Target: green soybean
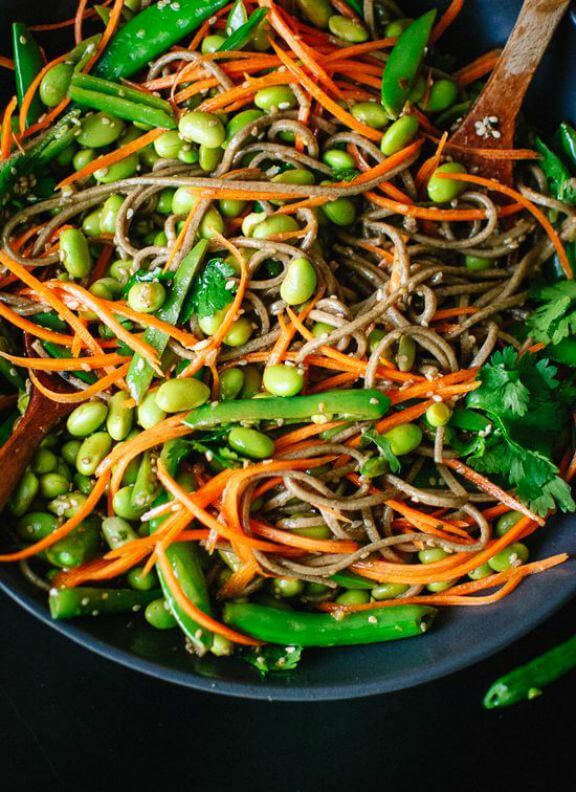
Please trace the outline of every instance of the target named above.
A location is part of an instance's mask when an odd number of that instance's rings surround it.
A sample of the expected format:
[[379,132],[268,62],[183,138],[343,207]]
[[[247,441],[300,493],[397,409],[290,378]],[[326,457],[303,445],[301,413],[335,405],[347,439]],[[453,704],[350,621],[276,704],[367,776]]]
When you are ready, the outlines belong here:
[[468,573],[468,577],[473,580],[478,580],[487,577],[493,573],[492,569],[488,563],[485,563],[472,570]]
[[150,452],[146,451],[142,456],[131,495],[131,502],[133,507],[143,509],[148,508],[156,498],[159,492],[159,484]]
[[349,198],[342,197],[324,204],[321,208],[322,213],[334,224],[340,226],[347,226],[351,225],[355,222],[357,215],[356,204]]
[[222,372],[219,384],[219,395],[222,400],[235,399],[240,393],[243,387],[245,380],[244,371],[240,368],[229,368]]
[[386,156],[390,156],[396,153],[409,144],[417,135],[419,128],[419,123],[415,116],[411,115],[405,115],[393,122],[383,135],[380,146],[381,150]]
[[195,205],[197,200],[196,198],[189,188],[185,187],[180,187],[174,192],[172,200],[172,212],[177,215],[188,215]]
[[129,522],[119,517],[107,517],[102,522],[101,528],[104,538],[110,549],[115,549],[130,541],[138,540],[138,536]]
[[157,405],[156,394],[150,391],[141,402],[137,409],[137,416],[138,422],[144,429],[148,429],[154,426],[158,423],[166,418],[167,413]]
[[75,437],[86,437],[99,429],[106,419],[108,413],[108,409],[105,403],[98,401],[90,401],[81,404],[72,411],[68,417],[66,425],[68,432]]
[[236,427],[230,431],[228,438],[228,444],[235,450],[244,455],[254,459],[266,459],[273,457],[275,445],[273,440],[265,434],[253,429],[242,427]]
[[246,127],[252,124],[264,115],[263,111],[256,109],[250,109],[241,112],[234,116],[232,118],[228,123],[226,129],[226,137],[228,140]]
[[72,65],[65,62],[60,62],[48,70],[40,82],[39,91],[40,98],[44,105],[48,107],[55,107],[65,98],[74,69]]
[[314,294],[317,284],[317,277],[316,272],[310,260],[304,257],[299,257],[291,261],[287,268],[286,273],[281,285],[280,294],[283,300],[289,305],[299,305],[305,302]]
[[212,239],[215,233],[219,234],[223,234],[225,227],[224,221],[217,209],[212,205],[205,213],[200,223],[199,230],[199,235],[205,239]]
[[405,423],[394,427],[384,434],[384,436],[390,444],[392,452],[397,456],[404,455],[410,453],[414,450],[421,444],[423,435],[421,429],[417,424],[409,423]]
[[226,137],[225,129],[220,119],[215,115],[200,111],[192,111],[183,115],[179,121],[178,128],[181,136],[188,141],[203,145],[209,148],[218,148],[223,144]]
[[96,170],[93,175],[97,182],[104,184],[110,184],[128,178],[135,175],[138,169],[139,163],[139,159],[137,154],[133,153],[126,156],[121,160],[107,167]]
[[144,567],[134,567],[128,572],[127,579],[130,586],[134,589],[140,591],[150,591],[158,587],[159,584],[158,577],[154,569],[144,575]]
[[239,317],[232,325],[222,340],[225,346],[236,347],[243,346],[250,338],[254,330],[252,323],[247,317]]
[[77,137],[78,143],[84,147],[89,148],[98,148],[110,145],[116,141],[122,134],[125,128],[124,122],[104,112],[98,112],[86,116],[82,119],[79,133]]
[[144,617],[149,624],[156,629],[161,630],[173,629],[177,626],[177,622],[169,608],[168,604],[164,598],[158,598],[147,605],[144,612]]
[[96,469],[102,460],[106,457],[110,450],[112,445],[112,440],[110,436],[107,432],[95,432],[84,440],[78,452],[76,463],[76,467],[78,472],[86,476],[91,476],[95,473]]
[[423,550],[418,553],[418,559],[422,564],[426,564],[436,562],[445,559],[448,555],[445,551],[440,548],[429,548],[424,550]]
[[438,402],[430,406],[425,412],[426,419],[431,426],[435,428],[445,426],[448,422],[452,414],[452,410],[447,405],[442,402]]
[[122,284],[113,278],[99,278],[89,287],[89,291],[96,296],[102,299],[109,300],[113,300],[119,298],[122,292]]
[[458,197],[466,188],[466,183],[448,178],[440,178],[440,174],[461,174],[466,173],[465,167],[459,163],[455,162],[448,162],[438,167],[432,175],[428,183],[427,190],[430,200],[436,203],[446,203],[451,201]]
[[285,111],[293,108],[297,105],[297,101],[292,89],[288,86],[277,85],[264,88],[257,92],[254,98],[254,104],[259,108],[267,112]]
[[100,224],[101,218],[101,208],[91,212],[85,216],[82,222],[82,231],[89,237],[98,237],[101,233],[101,228]]
[[55,515],[44,512],[29,512],[23,516],[17,521],[16,526],[17,533],[24,541],[31,542],[35,542],[40,540],[51,534],[58,526],[59,522]]
[[113,511],[117,516],[129,521],[134,520],[138,520],[145,509],[135,507],[132,502],[132,496],[134,485],[129,485],[120,488],[113,497],[112,502]]
[[529,550],[523,543],[517,542],[512,544],[492,557],[488,561],[489,566],[496,572],[502,572],[514,567],[520,566],[528,560],[529,556]]
[[356,164],[354,159],[348,152],[338,149],[329,149],[322,154],[322,161],[335,170],[354,168]]
[[156,392],[156,403],[158,407],[166,413],[174,413],[193,409],[208,401],[210,394],[210,390],[208,386],[201,381],[194,378],[189,378],[185,379],[174,379],[166,381],[160,386]]
[[252,232],[251,236],[256,239],[268,239],[282,233],[296,231],[300,228],[297,222],[291,215],[276,215],[269,217],[256,225]]
[[335,600],[336,604],[347,605],[359,605],[368,603],[370,600],[370,594],[368,591],[360,590],[347,590],[338,596]]
[[65,443],[60,450],[61,455],[64,460],[70,465],[75,465],[77,455],[81,444],[81,440],[70,440]]
[[102,233],[115,234],[116,222],[120,210],[124,201],[124,196],[113,194],[103,203],[100,215],[100,229]]
[[79,230],[72,227],[61,232],[59,237],[60,255],[64,267],[71,277],[76,278],[84,278],[91,272],[93,264],[87,240],[84,234]]
[[198,149],[198,161],[200,166],[204,172],[209,173],[213,172],[218,166],[223,158],[224,150],[220,147],[216,148],[212,148],[202,145]]
[[329,19],[328,24],[330,31],[336,36],[344,41],[351,43],[362,43],[368,40],[369,36],[368,30],[358,21],[354,19],[350,19],[344,16],[338,15],[332,15]]
[[257,367],[249,364],[243,367],[244,381],[239,396],[243,399],[251,398],[260,390],[262,382],[262,375]]
[[35,454],[30,464],[32,471],[37,474],[43,474],[51,472],[55,469],[58,461],[56,456],[49,448],[39,448]]
[[366,101],[356,103],[351,109],[351,114],[360,122],[372,128],[379,129],[385,127],[389,123],[389,119],[388,115],[382,106],[375,102]]
[[243,212],[247,205],[247,202],[242,200],[228,199],[221,199],[218,203],[220,213],[224,216],[232,218],[237,217]]
[[69,479],[61,474],[53,472],[55,473],[46,473],[40,477],[40,492],[42,496],[48,499],[52,499],[69,491],[70,487],[70,483]]
[[211,35],[204,38],[202,42],[201,49],[202,54],[210,54],[218,51],[225,42],[226,38],[220,35]]
[[78,472],[74,474],[73,479],[74,484],[76,487],[82,494],[87,495],[92,491],[93,487],[93,479]]
[[183,141],[176,129],[162,133],[153,143],[154,148],[159,157],[169,159],[176,159],[183,146]]
[[302,390],[304,383],[304,374],[297,367],[284,364],[278,364],[265,367],[263,379],[263,384],[266,390],[271,394],[275,396],[279,396],[288,397],[297,395]]
[[407,591],[409,587],[408,585],[395,583],[384,582],[371,589],[371,594],[372,598],[378,601],[396,598]]
[[334,14],[334,9],[328,0],[296,0],[299,9],[305,18],[315,26],[321,28],[327,28],[330,17]]
[[53,499],[47,506],[50,512],[58,516],[68,519],[74,516],[77,512],[84,504],[86,500],[86,496],[80,492],[75,491],[64,494]]
[[303,592],[305,586],[304,581],[297,578],[283,577],[273,578],[272,585],[272,589],[275,596],[283,598],[291,598],[297,596]]
[[125,440],[132,428],[134,419],[134,408],[126,406],[126,402],[129,401],[129,395],[124,391],[117,391],[111,398],[108,404],[108,415],[106,421],[106,427],[109,434],[113,440],[120,441]]
[[163,304],[166,298],[166,290],[162,283],[158,281],[134,283],[128,293],[128,304],[134,310],[140,313],[153,313],[159,309]]
[[510,511],[500,516],[496,523],[495,532],[498,537],[502,537],[515,525],[519,522],[523,515],[517,511]]
[[396,356],[396,360],[399,370],[403,372],[407,372],[411,371],[414,365],[416,354],[416,344],[413,338],[407,335],[403,335],[400,339],[398,345],[398,350]]
[[[310,185],[315,183],[315,178],[313,173],[307,170],[298,168],[296,169],[290,169],[278,174],[271,179],[272,183],[289,184]],[[283,201],[277,200],[273,200],[272,203],[283,203]]]
[[65,569],[77,567],[94,557],[98,552],[100,545],[100,539],[99,520],[95,515],[91,515],[79,524],[69,535],[57,542],[46,550],[46,557],[52,565]]
[[470,255],[465,255],[465,265],[468,270],[473,271],[482,271],[491,268],[493,263],[492,259]]
[[441,79],[433,83],[426,101],[421,103],[421,107],[428,113],[434,113],[444,111],[453,105],[456,101],[458,97],[458,87],[454,81],[446,79]]

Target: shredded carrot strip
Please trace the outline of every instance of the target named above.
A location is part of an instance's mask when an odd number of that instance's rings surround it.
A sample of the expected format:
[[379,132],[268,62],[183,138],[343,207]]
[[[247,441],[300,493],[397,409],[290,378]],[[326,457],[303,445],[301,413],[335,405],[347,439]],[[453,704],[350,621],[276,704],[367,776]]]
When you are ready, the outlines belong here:
[[27,119],[32,101],[41,82],[47,72],[59,63],[63,62],[67,59],[68,55],[64,54],[47,63],[40,71],[32,81],[22,100],[19,113],[19,128],[22,135],[26,130]]
[[142,149],[151,143],[164,133],[164,129],[152,129],[144,134],[140,137],[110,152],[95,159],[79,170],[71,174],[60,182],[57,186],[57,189],[62,189],[79,180],[82,180],[93,174],[97,170],[110,167],[111,165],[124,159],[131,154]]
[[4,358],[21,367],[43,371],[73,371],[79,369],[90,369],[101,368],[105,366],[116,365],[126,362],[130,358],[114,353],[82,358],[35,358],[16,356],[0,350],[0,357]]
[[55,402],[73,404],[80,403],[89,399],[107,389],[112,385],[120,381],[128,372],[129,364],[127,363],[103,377],[93,384],[84,389],[68,393],[53,391],[42,384],[31,369],[29,373],[30,379],[38,390],[49,399]]
[[132,309],[124,301],[112,301],[102,300],[101,303],[115,314],[131,320],[145,327],[151,327],[160,331],[180,342],[184,346],[194,346],[199,340],[192,334],[159,319],[155,316],[151,314],[143,314]]
[[453,78],[463,87],[470,84],[483,77],[492,71],[498,61],[501,53],[501,49],[496,49],[484,54],[469,64],[468,64],[452,74]]
[[[372,192],[366,192],[364,196],[377,205],[402,215],[439,222],[446,221],[467,222],[486,219],[486,211],[482,209],[442,209],[438,207],[426,207],[403,204]],[[525,203],[519,202],[497,207],[498,217],[507,217],[522,211]],[[456,178],[463,174],[449,174],[450,178]]]
[[[271,352],[268,365],[274,365],[282,361],[297,331],[297,327],[293,322],[287,326],[280,313],[278,319],[282,330]],[[323,294],[323,290],[320,290],[314,297],[300,312],[298,317],[301,322],[304,322]]]
[[452,2],[433,29],[430,37],[433,44],[443,35],[448,28],[455,20],[464,6],[464,0],[452,0]]
[[78,6],[74,20],[74,39],[76,45],[80,44],[83,38],[82,30],[82,26],[88,0],[79,0]]
[[448,176],[458,181],[480,185],[505,195],[512,198],[526,209],[535,217],[545,230],[557,253],[567,278],[572,279],[573,275],[571,267],[563,243],[550,222],[546,216],[537,206],[518,191],[505,185],[503,185],[494,180],[471,174],[457,173],[459,174],[438,174],[439,178],[444,178]]
[[124,0],[115,0],[111,10],[108,22],[94,53],[84,68],[84,72],[88,73],[92,67],[106,48],[110,40],[114,34],[120,22],[124,3]]
[[440,164],[443,151],[448,139],[448,132],[444,132],[442,136],[437,142],[437,147],[434,155],[426,160],[420,168],[415,179],[416,185],[419,190],[426,186],[430,178],[439,165]]
[[308,388],[306,393],[311,394],[322,392],[333,389],[337,389],[342,386],[346,386],[356,381],[361,376],[357,373],[354,372],[350,373],[345,372],[326,379]]
[[10,155],[12,143],[12,117],[17,105],[17,98],[15,95],[9,102],[5,110],[2,122],[0,146],[0,160],[6,160]]
[[288,531],[281,530],[265,524],[260,521],[250,520],[251,529],[258,535],[266,537],[280,544],[284,544],[312,552],[319,552],[339,554],[343,554],[355,552],[359,547],[356,541],[342,540],[316,539],[299,535]]
[[15,66],[14,65],[14,61],[11,59],[7,57],[0,55],[0,67],[2,67],[10,70],[14,70]]

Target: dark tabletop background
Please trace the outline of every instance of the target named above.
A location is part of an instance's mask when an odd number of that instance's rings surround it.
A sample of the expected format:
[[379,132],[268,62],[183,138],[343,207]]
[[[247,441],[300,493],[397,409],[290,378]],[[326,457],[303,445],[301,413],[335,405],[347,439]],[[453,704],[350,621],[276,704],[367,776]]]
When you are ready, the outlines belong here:
[[[163,683],[107,661],[64,639],[0,593],[0,788],[6,792],[99,791],[167,789],[171,792],[192,789],[308,792],[312,790],[352,790],[377,787],[395,792],[446,789],[457,785],[468,790],[499,789],[556,790],[567,772],[570,779],[573,744],[571,720],[576,689],[576,672],[550,687],[541,698],[497,713],[482,710],[482,694],[497,676],[574,633],[574,605],[570,605],[538,630],[492,659],[439,681],[389,695],[350,701],[300,704],[247,701],[204,694]],[[532,96],[532,115],[547,125],[546,103],[574,106],[574,51],[561,36],[549,57],[563,65],[558,78]],[[6,39],[10,22],[18,16],[39,21],[55,17],[55,6],[65,6],[64,0],[0,0],[0,39]],[[478,9],[476,32],[485,40],[512,20],[517,0],[467,0]],[[451,38],[470,59],[478,52],[477,38],[456,28]]]

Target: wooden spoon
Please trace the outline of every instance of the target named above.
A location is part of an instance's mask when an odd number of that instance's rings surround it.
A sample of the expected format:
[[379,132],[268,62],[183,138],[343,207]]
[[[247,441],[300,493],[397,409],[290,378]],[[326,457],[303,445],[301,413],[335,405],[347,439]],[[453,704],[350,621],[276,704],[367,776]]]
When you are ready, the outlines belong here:
[[[54,402],[43,395],[36,387],[32,386],[27,410],[7,441],[0,450],[0,512],[2,511],[43,439],[57,424],[65,416],[74,408],[74,404]],[[46,387],[59,392],[69,392],[73,389],[57,376],[38,371],[36,376]],[[35,357],[31,336],[25,333],[25,347],[28,357]]]
[[447,148],[452,150],[456,160],[478,171],[484,176],[494,178],[507,185],[513,185],[513,161],[506,159],[488,159],[465,150],[469,148],[513,149],[517,114],[521,108],[527,89],[557,27],[570,4],[570,0],[525,0],[512,32],[489,80],[467,115],[448,142]]

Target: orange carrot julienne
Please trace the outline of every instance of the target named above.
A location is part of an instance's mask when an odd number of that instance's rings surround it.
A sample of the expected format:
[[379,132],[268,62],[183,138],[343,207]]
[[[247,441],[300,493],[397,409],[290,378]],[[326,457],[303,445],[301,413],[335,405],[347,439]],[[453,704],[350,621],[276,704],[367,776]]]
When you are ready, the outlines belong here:
[[19,128],[22,135],[26,130],[27,119],[32,101],[46,73],[56,65],[63,62],[67,59],[68,55],[64,54],[45,64],[33,80],[23,96],[19,113]]
[[79,0],[78,6],[74,20],[74,37],[75,43],[77,46],[81,42],[83,37],[82,32],[82,26],[88,0]]
[[50,400],[61,403],[76,404],[87,400],[100,393],[119,381],[127,374],[130,365],[127,363],[104,376],[96,382],[84,389],[72,392],[64,392],[54,391],[46,387],[36,376],[33,370],[30,370],[29,375],[30,379],[37,389]]
[[464,6],[464,0],[452,0],[449,6],[433,29],[430,38],[433,45],[438,40],[455,20]]
[[15,66],[14,65],[14,61],[11,59],[7,57],[0,55],[0,67],[2,67],[10,70],[14,70]]
[[72,371],[80,369],[92,369],[121,364],[129,360],[127,357],[114,353],[82,358],[36,358],[16,356],[0,350],[0,357],[10,361],[16,365],[21,367],[43,371]]
[[84,72],[88,73],[92,67],[106,48],[110,40],[114,34],[120,22],[124,3],[124,0],[114,0],[110,15],[104,31],[97,45],[94,53],[84,68]]
[[496,49],[484,54],[472,62],[468,64],[452,74],[452,77],[463,87],[470,84],[483,77],[492,71],[498,61],[502,50],[500,49]]
[[565,249],[559,236],[546,216],[537,206],[518,191],[494,180],[476,175],[465,173],[458,173],[456,174],[438,174],[439,178],[449,177],[461,182],[476,184],[483,186],[490,190],[498,192],[512,198],[526,209],[535,217],[545,230],[557,253],[565,273],[568,279],[573,279],[573,273]]
[[[440,222],[444,221],[467,222],[486,219],[486,211],[482,209],[444,209],[437,207],[425,207],[414,205],[406,205],[372,192],[366,192],[365,197],[377,205],[402,215]],[[498,217],[506,217],[516,214],[526,207],[519,201],[505,206],[497,206]],[[445,174],[450,178],[456,178],[462,174]],[[444,175],[438,173],[439,177]]]
[[11,126],[13,113],[17,106],[17,98],[15,95],[9,102],[5,110],[2,122],[0,146],[0,160],[6,160],[10,155],[12,140],[12,128]]

